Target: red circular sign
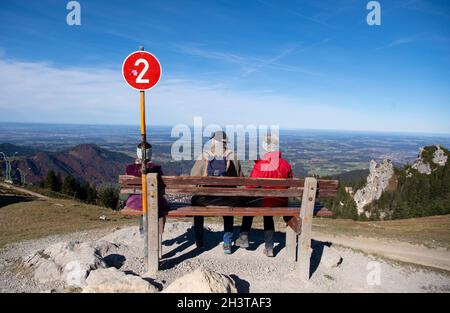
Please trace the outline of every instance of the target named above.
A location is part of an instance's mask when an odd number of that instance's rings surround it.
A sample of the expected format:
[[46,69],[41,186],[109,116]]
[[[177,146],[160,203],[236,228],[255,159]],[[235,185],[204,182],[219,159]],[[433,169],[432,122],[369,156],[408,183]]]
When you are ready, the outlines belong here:
[[162,70],[159,61],[155,56],[148,52],[144,51],[136,51],[127,56],[123,62],[122,71],[123,76],[128,85],[135,89],[140,90],[146,90],[150,89],[156,85],[160,79]]

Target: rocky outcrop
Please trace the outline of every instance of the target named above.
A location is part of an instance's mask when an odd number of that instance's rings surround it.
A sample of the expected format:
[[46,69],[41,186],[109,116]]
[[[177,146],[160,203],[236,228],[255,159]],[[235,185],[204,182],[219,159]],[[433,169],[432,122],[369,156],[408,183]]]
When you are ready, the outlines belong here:
[[111,268],[92,270],[86,280],[86,285],[83,289],[82,293],[153,293],[158,292],[156,288],[148,282],[140,277],[135,275],[127,274],[113,267]]
[[370,163],[369,175],[368,175],[366,184],[363,188],[356,191],[354,196],[354,200],[356,204],[357,208],[358,214],[362,214],[366,205],[380,198],[383,192],[388,186],[391,179],[394,174],[394,167],[391,161],[387,160],[383,160],[379,165],[373,159]]
[[[436,166],[445,166],[448,159],[448,157],[443,149],[438,145],[432,146],[420,149],[419,155],[415,162],[412,164],[411,168],[417,170],[421,174],[430,175]],[[430,158],[426,155],[431,154]],[[432,149],[435,151],[431,153]]]
[[212,271],[204,269],[198,269],[193,272],[182,277],[176,280],[163,290],[164,293],[237,293],[237,289],[233,280],[229,276]]
[[412,168],[416,170],[420,173],[423,174],[430,175],[432,171],[431,168],[430,164],[425,162],[420,158],[418,158],[411,167]]
[[433,155],[433,157],[432,162],[437,165],[441,166],[445,166],[447,162],[448,158],[443,149],[438,145],[435,147],[437,148]]

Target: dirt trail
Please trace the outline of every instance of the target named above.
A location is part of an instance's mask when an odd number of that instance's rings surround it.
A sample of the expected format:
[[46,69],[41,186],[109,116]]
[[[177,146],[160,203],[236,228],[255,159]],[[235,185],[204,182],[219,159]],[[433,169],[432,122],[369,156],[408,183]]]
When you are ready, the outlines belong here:
[[443,270],[450,272],[450,252],[448,249],[441,247],[431,248],[421,245],[417,245],[396,240],[389,240],[377,238],[362,237],[362,236],[353,237],[342,235],[334,235],[322,233],[316,231],[312,233],[314,238],[321,241],[331,242],[335,245],[341,246],[361,251],[365,253],[375,255],[393,260],[425,266]]
[[27,194],[34,197],[45,200],[50,200],[50,198],[36,192],[30,191],[24,188],[19,187],[4,183],[0,183],[0,186],[6,189],[15,191],[20,193]]

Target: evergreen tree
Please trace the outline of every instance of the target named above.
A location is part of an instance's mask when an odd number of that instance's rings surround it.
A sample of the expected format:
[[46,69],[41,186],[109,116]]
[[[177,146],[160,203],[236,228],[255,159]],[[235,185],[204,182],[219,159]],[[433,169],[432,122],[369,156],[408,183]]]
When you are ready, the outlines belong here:
[[79,195],[80,186],[79,185],[75,178],[71,175],[68,175],[64,180],[61,191],[63,193],[73,197],[78,197]]
[[59,192],[61,189],[61,181],[59,175],[56,175],[54,171],[53,170],[49,170],[45,179],[44,178],[43,187],[51,190],[52,191]]
[[98,196],[99,204],[108,208],[115,209],[116,209],[119,198],[119,192],[116,188],[109,186],[101,188],[98,192]]
[[96,203],[98,195],[97,190],[95,185],[91,185],[89,189],[87,194],[86,201],[87,203],[91,203],[92,204]]

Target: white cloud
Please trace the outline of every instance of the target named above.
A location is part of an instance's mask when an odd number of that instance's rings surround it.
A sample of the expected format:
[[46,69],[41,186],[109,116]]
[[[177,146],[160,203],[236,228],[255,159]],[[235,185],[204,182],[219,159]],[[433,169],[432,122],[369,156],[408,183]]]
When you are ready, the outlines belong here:
[[[414,121],[407,118],[400,120],[395,116],[387,116],[382,112],[366,112],[363,105],[359,110],[346,108],[335,103],[317,103],[315,99],[304,99],[254,90],[238,90],[223,84],[219,85],[204,81],[194,80],[187,77],[163,77],[159,85],[147,93],[147,124],[159,125],[192,124],[194,116],[202,116],[205,124],[212,123],[224,126],[230,124],[275,124],[281,127],[298,128],[363,130],[433,131],[432,125],[420,124],[425,129],[409,129],[414,126]],[[111,124],[139,124],[139,96],[137,92],[126,85],[122,77],[120,68],[59,68],[49,63],[22,62],[0,58],[0,121]]]

